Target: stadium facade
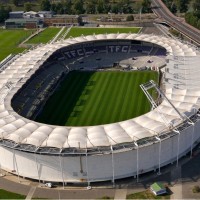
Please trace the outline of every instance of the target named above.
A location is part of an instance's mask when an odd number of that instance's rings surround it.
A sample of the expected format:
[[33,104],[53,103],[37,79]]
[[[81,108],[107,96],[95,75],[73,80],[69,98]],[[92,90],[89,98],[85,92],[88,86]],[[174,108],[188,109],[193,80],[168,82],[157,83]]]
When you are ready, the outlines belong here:
[[[137,34],[104,34],[99,35],[82,36],[38,47],[13,59],[2,68],[0,76],[1,95],[0,114],[0,168],[17,175],[41,181],[52,181],[65,183],[74,182],[93,182],[110,180],[114,182],[117,179],[134,176],[138,178],[140,174],[152,171],[160,172],[161,167],[174,162],[178,163],[179,159],[188,153],[192,153],[192,149],[199,141],[200,135],[199,106],[200,88],[199,79],[200,75],[198,64],[200,60],[199,52],[194,46],[169,38],[161,36]],[[166,52],[166,62],[163,85],[163,93],[151,82],[142,86],[145,93],[149,87],[155,87],[162,97],[162,101],[158,106],[152,101],[152,111],[136,118],[111,124],[87,127],[64,127],[38,123],[32,120],[40,104],[44,104],[45,100],[55,87],[62,76],[77,67],[76,63],[83,57],[82,64],[87,56],[98,54],[95,59],[100,60],[98,56],[103,54],[102,58],[117,56],[122,54],[131,56],[138,53],[162,56]],[[28,101],[37,96],[37,100],[26,109],[24,105],[18,103],[22,97]],[[29,86],[35,83],[35,90],[31,91],[32,97],[28,96]],[[59,68],[51,67],[56,62],[65,63]],[[43,82],[38,86],[36,81],[42,73]],[[75,62],[74,68],[72,64],[66,65],[71,61]],[[51,75],[44,74],[54,71]],[[49,82],[46,86],[44,81]]]

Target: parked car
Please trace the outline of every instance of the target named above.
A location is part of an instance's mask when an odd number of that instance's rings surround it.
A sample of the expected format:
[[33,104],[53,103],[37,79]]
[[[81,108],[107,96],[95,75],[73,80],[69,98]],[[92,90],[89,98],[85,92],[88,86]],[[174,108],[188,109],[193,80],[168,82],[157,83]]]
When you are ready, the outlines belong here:
[[53,187],[53,184],[49,182],[45,184],[46,187],[51,188]]

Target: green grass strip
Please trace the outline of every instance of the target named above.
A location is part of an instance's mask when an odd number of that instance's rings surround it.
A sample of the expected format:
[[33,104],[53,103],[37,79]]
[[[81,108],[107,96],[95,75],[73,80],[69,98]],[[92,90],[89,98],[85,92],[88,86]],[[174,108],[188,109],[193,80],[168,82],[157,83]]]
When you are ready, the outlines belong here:
[[127,195],[126,199],[170,199],[170,195],[167,195],[169,194],[155,196],[150,190],[145,190],[147,191],[139,192]]
[[32,38],[25,43],[31,44],[35,44],[46,43],[50,41],[61,29],[62,28],[50,27],[52,28],[47,28],[43,31],[41,32],[37,35]]
[[25,50],[25,48],[19,48],[18,45],[32,34],[33,31],[34,33],[34,30],[20,30],[22,29],[16,30],[6,30],[0,29],[0,61],[2,60],[10,54],[16,54],[21,52]]
[[71,35],[73,37],[77,37],[83,35],[85,36],[90,35],[97,34],[95,35],[100,34],[104,34],[108,33],[106,34],[113,33],[137,33],[141,30],[140,29],[139,27],[116,28],[100,28],[102,27],[97,28],[93,28],[77,27],[73,27],[68,34],[67,37],[68,39]]

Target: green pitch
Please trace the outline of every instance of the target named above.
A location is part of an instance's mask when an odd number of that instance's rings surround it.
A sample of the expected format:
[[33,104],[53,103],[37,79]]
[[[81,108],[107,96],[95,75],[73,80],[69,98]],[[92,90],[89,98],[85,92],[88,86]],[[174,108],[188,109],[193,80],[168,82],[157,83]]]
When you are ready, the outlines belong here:
[[26,49],[24,48],[19,48],[18,45],[28,37],[30,36],[33,31],[34,30],[20,30],[22,29],[16,30],[6,30],[0,29],[0,61],[2,60],[10,54],[16,54],[21,52]]
[[106,124],[126,120],[140,115],[150,111],[150,104],[140,88],[140,84],[144,83],[150,80],[155,80],[157,83],[158,77],[157,72],[147,71],[121,72],[117,71],[87,72],[73,71],[75,72],[70,72],[62,83],[60,87],[47,102],[42,112],[35,121],[51,124],[73,126],[84,126]]
[[48,42],[55,37],[55,36],[61,29],[62,28],[57,28],[51,27],[53,28],[46,28],[44,31],[40,32],[40,33],[29,40],[26,42],[29,44],[47,43]]

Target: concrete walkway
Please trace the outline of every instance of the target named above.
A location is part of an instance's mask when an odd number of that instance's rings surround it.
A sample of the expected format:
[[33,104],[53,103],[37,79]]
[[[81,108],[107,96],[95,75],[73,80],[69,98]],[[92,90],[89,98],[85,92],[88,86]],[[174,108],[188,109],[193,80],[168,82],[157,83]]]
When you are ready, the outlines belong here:
[[170,187],[170,189],[172,192],[173,193],[170,198],[173,199],[182,199],[182,184],[177,184],[172,187]]
[[117,199],[125,200],[126,198],[127,193],[127,189],[116,189],[115,192],[114,200]]
[[27,195],[25,200],[31,200],[36,189],[36,186],[32,186],[29,191],[28,195]]

